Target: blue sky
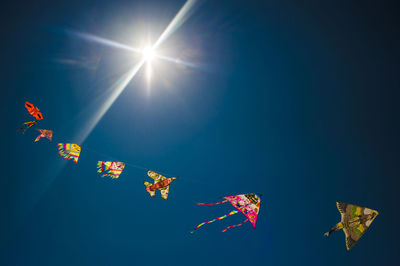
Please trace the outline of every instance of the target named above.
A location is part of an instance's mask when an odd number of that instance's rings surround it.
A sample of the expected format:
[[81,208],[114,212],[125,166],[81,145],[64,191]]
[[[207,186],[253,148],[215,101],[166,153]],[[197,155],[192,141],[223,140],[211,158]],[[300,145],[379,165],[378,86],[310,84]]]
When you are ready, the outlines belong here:
[[[217,265],[396,265],[399,258],[397,250],[397,193],[399,165],[398,87],[399,36],[396,7],[393,3],[369,1],[357,4],[340,1],[325,3],[318,1],[203,1],[183,24],[158,48],[161,54],[192,63],[197,67],[188,67],[157,59],[152,64],[154,72],[149,86],[144,68],[136,75],[84,141],[78,165],[58,157],[56,143],[78,141],[113,84],[141,59],[135,53],[85,40],[66,31],[84,32],[136,47],[149,40],[154,42],[186,1],[63,1],[13,2],[3,9],[2,60],[2,161],[5,166],[0,181],[0,254],[4,265]],[[338,232],[326,238],[322,235],[340,220],[335,201],[348,202],[378,210],[380,214],[360,241],[350,252],[346,251],[343,232]],[[248,223],[221,234],[226,226],[242,222],[245,218],[239,214],[203,227],[192,235],[188,233],[198,224],[225,214],[233,209],[232,205],[198,206],[194,202],[216,202],[223,196],[253,192],[264,194],[256,230]],[[150,198],[143,186],[143,180],[151,181],[141,167],[179,177],[171,186],[169,199]],[[30,101],[40,108],[45,118],[36,127],[54,130],[54,141],[41,140],[35,144],[36,129],[21,135],[14,130],[31,118],[24,108],[25,101]],[[96,172],[97,160],[117,160],[129,163],[118,180],[102,179]]]

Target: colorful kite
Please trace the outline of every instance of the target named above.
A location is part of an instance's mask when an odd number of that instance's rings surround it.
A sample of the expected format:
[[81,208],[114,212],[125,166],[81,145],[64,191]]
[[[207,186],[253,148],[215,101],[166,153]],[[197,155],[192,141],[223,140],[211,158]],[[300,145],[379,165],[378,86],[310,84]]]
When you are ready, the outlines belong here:
[[54,131],[50,130],[38,129],[38,130],[41,134],[33,141],[36,142],[40,140],[40,138],[45,137],[49,139],[50,141],[52,140],[53,132]]
[[18,129],[18,132],[21,132],[21,130],[23,135],[26,131],[27,130],[31,127],[35,125],[38,122],[36,121],[31,121],[23,123],[22,127]]
[[125,166],[125,163],[121,162],[105,161],[98,161],[98,171],[99,173],[103,173],[102,177],[109,176],[112,178],[119,178],[119,177],[123,170]]
[[146,181],[144,181],[144,185],[146,186],[146,190],[150,195],[153,198],[155,196],[155,192],[157,189],[160,190],[161,196],[163,199],[167,200],[169,192],[169,186],[172,181],[176,179],[176,177],[168,178],[165,177],[160,174],[156,173],[155,172],[151,170],[147,172],[148,176],[154,180],[154,184],[152,184]]
[[260,208],[261,199],[261,195],[250,193],[248,194],[243,194],[225,197],[221,197],[226,200],[220,202],[214,203],[197,203],[197,205],[214,205],[221,204],[227,202],[231,203],[236,209],[225,215],[210,221],[201,223],[192,231],[189,233],[194,233],[197,229],[205,224],[208,224],[225,218],[239,212],[243,213],[247,218],[246,220],[239,224],[230,226],[221,231],[224,232],[231,228],[243,225],[245,222],[250,221],[254,228],[256,227],[256,223],[258,215]]
[[57,143],[59,151],[59,154],[60,156],[65,158],[66,159],[70,159],[74,161],[76,164],[78,161],[81,150],[81,148],[79,145],[70,143]]
[[345,236],[346,247],[349,251],[362,236],[369,227],[373,221],[379,213],[377,211],[367,208],[351,204],[340,202],[335,203],[341,215],[341,221],[328,232],[324,236],[329,236],[333,232],[338,230],[343,229]]
[[43,118],[43,116],[41,112],[39,112],[40,110],[32,104],[28,102],[27,103],[26,101],[25,106],[29,113],[33,116],[38,120],[42,120]]

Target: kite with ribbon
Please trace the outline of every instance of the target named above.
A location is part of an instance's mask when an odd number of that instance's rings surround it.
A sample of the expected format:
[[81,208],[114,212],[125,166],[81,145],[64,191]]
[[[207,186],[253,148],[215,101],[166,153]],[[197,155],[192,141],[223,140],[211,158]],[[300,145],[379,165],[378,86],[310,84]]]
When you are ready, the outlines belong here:
[[200,224],[192,231],[189,233],[194,233],[197,229],[205,224],[208,224],[235,214],[240,212],[248,218],[240,224],[230,226],[221,231],[224,232],[231,228],[240,226],[244,224],[245,222],[250,221],[254,228],[256,227],[257,218],[260,208],[261,198],[261,194],[250,193],[248,194],[243,194],[231,196],[221,197],[225,200],[220,202],[214,203],[197,203],[197,205],[216,205],[228,202],[232,204],[236,209],[225,215],[209,221]]

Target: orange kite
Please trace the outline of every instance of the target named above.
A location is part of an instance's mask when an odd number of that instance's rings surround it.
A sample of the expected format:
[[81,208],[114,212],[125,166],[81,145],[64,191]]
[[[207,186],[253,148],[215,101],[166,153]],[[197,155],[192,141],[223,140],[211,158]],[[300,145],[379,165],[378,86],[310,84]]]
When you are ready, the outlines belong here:
[[41,112],[39,112],[40,110],[32,104],[28,102],[27,103],[26,101],[25,106],[30,114],[36,118],[38,120],[42,120],[43,118],[43,116]]

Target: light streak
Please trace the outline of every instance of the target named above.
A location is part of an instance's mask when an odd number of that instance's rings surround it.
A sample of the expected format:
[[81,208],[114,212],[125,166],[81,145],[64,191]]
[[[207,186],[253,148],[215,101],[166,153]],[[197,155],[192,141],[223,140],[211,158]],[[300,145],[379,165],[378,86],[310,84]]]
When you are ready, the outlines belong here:
[[158,46],[163,42],[173,33],[187,20],[193,10],[193,6],[195,5],[196,1],[197,0],[187,0],[186,2],[164,31],[160,36],[153,46],[153,49],[157,49]]
[[[146,62],[147,61],[143,58],[137,63],[133,67],[108,89],[104,93],[101,97],[88,106],[94,106],[101,105],[89,121],[80,132],[79,137],[74,139],[74,143],[82,145],[98,123],[130,82]],[[192,8],[196,0],[188,0],[180,10],[152,47],[153,51],[157,47],[179,28],[188,17],[190,9]],[[63,161],[50,168],[45,176],[51,176],[41,184],[41,188],[36,191],[35,195],[33,195],[28,208],[33,211],[33,206],[37,204],[40,198],[51,185],[64,168],[67,162]],[[70,35],[74,35],[86,40],[95,42],[112,47],[118,48],[138,53],[143,54],[143,50],[132,47],[110,40],[89,34],[77,32],[70,30],[65,31]],[[157,57],[172,62],[178,63],[176,59],[163,56],[155,55]],[[151,69],[147,72],[151,75]],[[86,151],[83,147],[82,152]],[[87,109],[91,110],[92,108]]]
[[135,65],[132,69],[123,76],[114,84],[109,88],[110,94],[105,97],[106,100],[104,102],[87,125],[86,126],[83,131],[80,135],[79,139],[77,139],[77,143],[82,144],[90,134],[97,124],[112,105],[118,97],[124,90],[129,83],[141,68],[145,62],[143,58],[142,60]]
[[88,41],[91,41],[99,43],[108,46],[122,49],[138,53],[142,53],[142,50],[123,44],[110,40],[100,37],[88,33],[84,33],[71,30],[66,30],[66,32],[70,35],[76,36]]
[[[101,106],[101,107],[96,113],[87,125],[77,142],[78,144],[82,144],[90,134],[97,124],[112,105],[118,97],[124,90],[129,83],[141,68],[146,61],[146,56],[137,64],[125,75],[113,85],[111,87],[109,90],[112,91],[110,96],[106,98],[105,102]],[[188,17],[190,13],[191,9],[195,5],[196,0],[187,0],[180,10],[157,40],[153,46],[151,46],[152,51],[153,51],[174,32],[179,28]],[[125,49],[130,50],[136,52],[143,53],[143,50],[138,50],[134,48],[108,40],[91,35],[83,34],[82,36],[89,40],[95,41],[116,47]],[[147,78],[149,83],[151,75],[151,68],[149,65],[149,61],[147,61]],[[167,61],[172,61],[172,59]]]

